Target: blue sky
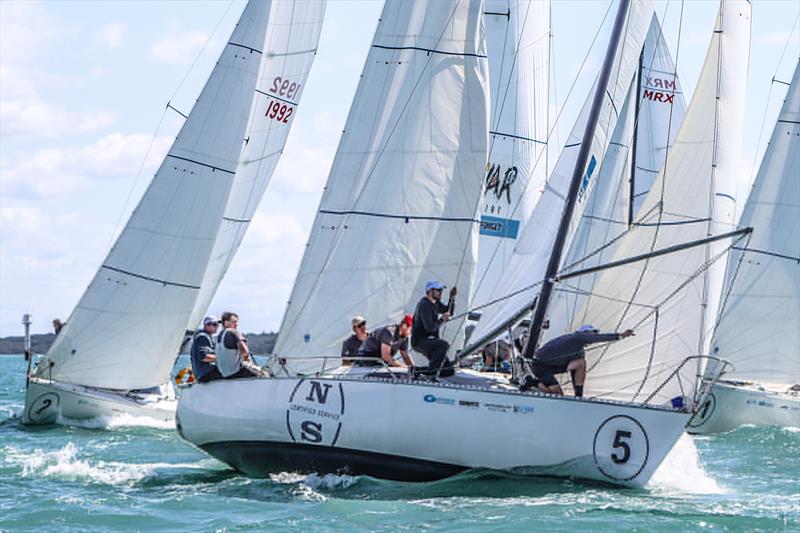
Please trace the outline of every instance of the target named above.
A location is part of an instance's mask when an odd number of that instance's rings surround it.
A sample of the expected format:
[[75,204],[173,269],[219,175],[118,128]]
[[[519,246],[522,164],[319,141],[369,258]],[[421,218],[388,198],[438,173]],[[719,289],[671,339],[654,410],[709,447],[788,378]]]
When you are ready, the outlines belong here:
[[[67,318],[165,154],[183,119],[165,108],[167,101],[187,114],[244,4],[239,1],[39,2],[0,0],[0,336],[19,334],[22,312],[34,313],[34,332],[47,332],[53,317]],[[210,310],[237,309],[247,332],[277,329],[381,9],[382,2],[331,0],[328,4],[319,50],[284,155],[240,251]],[[748,172],[769,136],[786,88],[771,79],[789,80],[800,52],[800,36],[796,24],[800,3],[794,0],[754,1],[748,97],[742,165]],[[601,48],[591,50],[583,72],[578,70],[608,6],[607,0],[555,0],[552,7],[553,53],[551,113],[564,109],[552,143],[553,158],[568,132],[603,56]],[[684,5],[677,69],[688,99],[696,83],[717,11],[717,1],[692,0]],[[677,44],[680,0],[656,4],[674,57]],[[764,119],[766,124],[759,148],[757,144]],[[576,75],[571,99],[564,101]]]

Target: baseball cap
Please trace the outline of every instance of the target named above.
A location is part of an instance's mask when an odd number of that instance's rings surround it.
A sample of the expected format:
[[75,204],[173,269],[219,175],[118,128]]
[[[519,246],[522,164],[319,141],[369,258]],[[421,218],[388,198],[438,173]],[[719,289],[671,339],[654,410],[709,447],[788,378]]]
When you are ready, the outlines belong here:
[[366,323],[366,319],[362,316],[361,315],[357,315],[353,317],[351,321],[351,325],[355,327],[363,323]]
[[446,288],[444,284],[437,280],[430,280],[432,281],[427,282],[425,286],[425,292],[427,293],[428,291],[436,289],[440,290]]
[[203,318],[203,325],[216,324],[220,322],[218,317],[214,315],[209,315]]
[[404,323],[408,325],[408,326],[412,326],[413,324],[413,315],[409,314],[406,314],[400,323]]
[[580,332],[595,332],[599,331],[596,327],[590,324],[586,324],[579,327],[577,331]]

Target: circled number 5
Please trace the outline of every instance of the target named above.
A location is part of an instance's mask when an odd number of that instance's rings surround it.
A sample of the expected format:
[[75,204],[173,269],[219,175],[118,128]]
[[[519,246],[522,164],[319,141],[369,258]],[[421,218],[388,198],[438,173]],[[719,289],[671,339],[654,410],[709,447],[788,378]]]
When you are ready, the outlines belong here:
[[623,464],[629,461],[631,451],[628,443],[622,439],[629,439],[632,435],[631,431],[617,430],[613,444],[613,448],[622,450],[622,456],[618,455],[618,452],[611,453],[611,460],[616,464]]

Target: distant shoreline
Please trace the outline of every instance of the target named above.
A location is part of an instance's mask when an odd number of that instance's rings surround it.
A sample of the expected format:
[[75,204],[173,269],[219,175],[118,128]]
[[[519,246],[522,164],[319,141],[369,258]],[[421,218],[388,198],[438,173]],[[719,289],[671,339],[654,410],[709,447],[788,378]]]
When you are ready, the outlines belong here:
[[[250,333],[246,334],[249,347],[252,353],[257,354],[272,354],[277,336],[277,332]],[[24,340],[22,336],[11,336],[0,338],[0,355],[12,355],[21,356],[23,352]],[[45,334],[35,334],[31,335],[31,342],[33,353],[42,354],[46,353],[55,338],[55,334],[51,333]]]

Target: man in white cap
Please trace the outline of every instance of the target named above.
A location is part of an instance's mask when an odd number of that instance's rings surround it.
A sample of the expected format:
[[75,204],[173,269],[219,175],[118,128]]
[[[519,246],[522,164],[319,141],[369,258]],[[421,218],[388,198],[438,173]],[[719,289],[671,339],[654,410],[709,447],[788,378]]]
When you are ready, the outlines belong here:
[[439,327],[452,316],[457,290],[454,286],[450,291],[448,304],[444,305],[441,301],[442,291],[447,287],[438,280],[431,280],[425,286],[425,295],[418,303],[413,316],[413,322],[411,334],[411,344],[414,349],[429,360],[428,373],[445,377],[451,376],[455,373],[447,357],[449,343],[439,338]]
[[535,351],[532,367],[535,379],[526,379],[522,387],[523,391],[536,386],[541,391],[557,394],[564,394],[555,375],[569,371],[576,397],[582,397],[586,374],[585,346],[596,343],[613,342],[634,335],[633,330],[628,329],[621,333],[602,333],[590,323],[582,326],[575,332],[559,336],[551,340]]
[[190,353],[191,364],[194,375],[197,382],[202,383],[223,378],[216,365],[216,335],[219,323],[219,319],[216,316],[210,315],[203,318],[203,328],[198,330],[195,334]]
[[351,319],[351,325],[353,334],[344,341],[342,345],[341,355],[343,364],[348,365],[352,363],[350,357],[357,357],[361,346],[368,334],[366,320],[363,316],[357,315]]

